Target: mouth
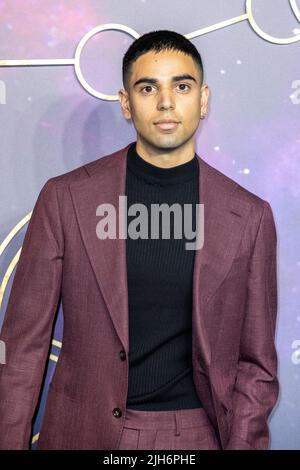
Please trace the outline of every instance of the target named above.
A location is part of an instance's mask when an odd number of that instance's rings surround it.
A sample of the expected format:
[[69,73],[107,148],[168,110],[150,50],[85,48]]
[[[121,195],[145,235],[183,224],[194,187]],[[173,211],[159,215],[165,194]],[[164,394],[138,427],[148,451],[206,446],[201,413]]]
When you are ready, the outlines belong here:
[[167,130],[176,128],[180,123],[178,122],[173,121],[169,122],[162,122],[164,121],[156,123],[155,122],[155,126],[159,127],[160,129]]

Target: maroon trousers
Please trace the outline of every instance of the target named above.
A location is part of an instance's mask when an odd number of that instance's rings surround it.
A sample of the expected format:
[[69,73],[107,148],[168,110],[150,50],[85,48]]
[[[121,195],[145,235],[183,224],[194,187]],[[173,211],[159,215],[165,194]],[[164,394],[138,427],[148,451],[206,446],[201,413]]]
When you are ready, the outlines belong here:
[[186,409],[162,411],[143,411],[131,409],[126,409],[125,414],[125,422],[119,443],[119,450],[145,449],[150,450],[163,449],[172,450],[176,449],[189,450],[220,450],[220,446],[216,437],[215,431],[203,407],[202,408]]

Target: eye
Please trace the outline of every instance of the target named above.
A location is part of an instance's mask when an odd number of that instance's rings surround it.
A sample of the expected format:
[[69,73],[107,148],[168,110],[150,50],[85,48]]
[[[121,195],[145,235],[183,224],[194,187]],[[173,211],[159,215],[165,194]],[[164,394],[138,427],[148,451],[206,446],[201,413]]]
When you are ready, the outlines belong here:
[[153,88],[152,85],[148,85],[146,86],[140,89],[142,90],[139,91],[144,92],[142,91],[146,89],[146,88],[150,89],[148,88]]
[[[149,94],[147,93],[152,91],[150,89],[154,87],[151,85],[146,85],[148,86],[144,86],[140,91],[143,93]],[[183,83],[181,83],[176,86],[178,87],[187,87],[184,89],[181,88],[180,91],[188,91],[186,90],[191,88],[191,86],[190,85]],[[149,90],[146,91],[146,89],[147,89]],[[145,93],[144,91],[145,90]]]
[[[180,86],[188,87],[188,89],[192,88],[190,87],[191,86],[183,83],[182,83],[177,86]],[[180,91],[186,91],[184,90],[180,89],[182,90]]]

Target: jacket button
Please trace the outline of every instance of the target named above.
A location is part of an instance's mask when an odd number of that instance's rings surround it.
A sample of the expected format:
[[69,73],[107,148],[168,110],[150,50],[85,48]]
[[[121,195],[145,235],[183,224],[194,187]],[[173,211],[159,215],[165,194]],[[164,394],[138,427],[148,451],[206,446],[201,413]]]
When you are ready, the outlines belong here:
[[123,362],[126,358],[126,352],[123,350],[121,350],[119,354],[120,354],[120,357]]
[[118,418],[122,416],[122,412],[119,408],[115,408],[114,410],[113,408],[113,415]]

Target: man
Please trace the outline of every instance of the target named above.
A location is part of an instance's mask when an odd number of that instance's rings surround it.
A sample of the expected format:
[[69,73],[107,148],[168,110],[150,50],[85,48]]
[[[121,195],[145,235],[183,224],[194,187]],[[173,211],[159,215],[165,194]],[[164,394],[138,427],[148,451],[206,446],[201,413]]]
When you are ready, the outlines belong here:
[[[62,348],[49,391],[37,449],[267,449],[269,444],[268,418],[277,401],[279,390],[275,336],[277,304],[276,255],[276,230],[270,204],[244,188],[208,164],[195,153],[195,133],[208,108],[209,88],[203,81],[202,57],[192,43],[178,33],[164,30],[147,33],[132,43],[123,60],[123,89],[118,92],[124,118],[133,121],[138,139],[120,150],[67,173],[49,179],[40,192],[25,237],[1,333],[7,349],[7,364],[1,365],[0,386],[0,448],[24,449],[29,447],[31,421],[38,401],[57,304],[62,300],[64,319]],[[204,208],[204,218],[198,218],[197,225],[204,235],[202,246],[187,250],[187,237],[144,236],[138,236],[130,217],[136,214],[136,203],[151,210],[157,204],[192,206],[193,225],[201,203]],[[110,225],[114,213],[121,229],[124,212],[119,208],[120,196],[126,196],[132,237],[119,236]],[[146,210],[146,221],[154,221]],[[139,221],[141,229],[145,221],[143,217]],[[163,229],[169,222],[163,217]],[[109,228],[104,231],[103,219]]]

